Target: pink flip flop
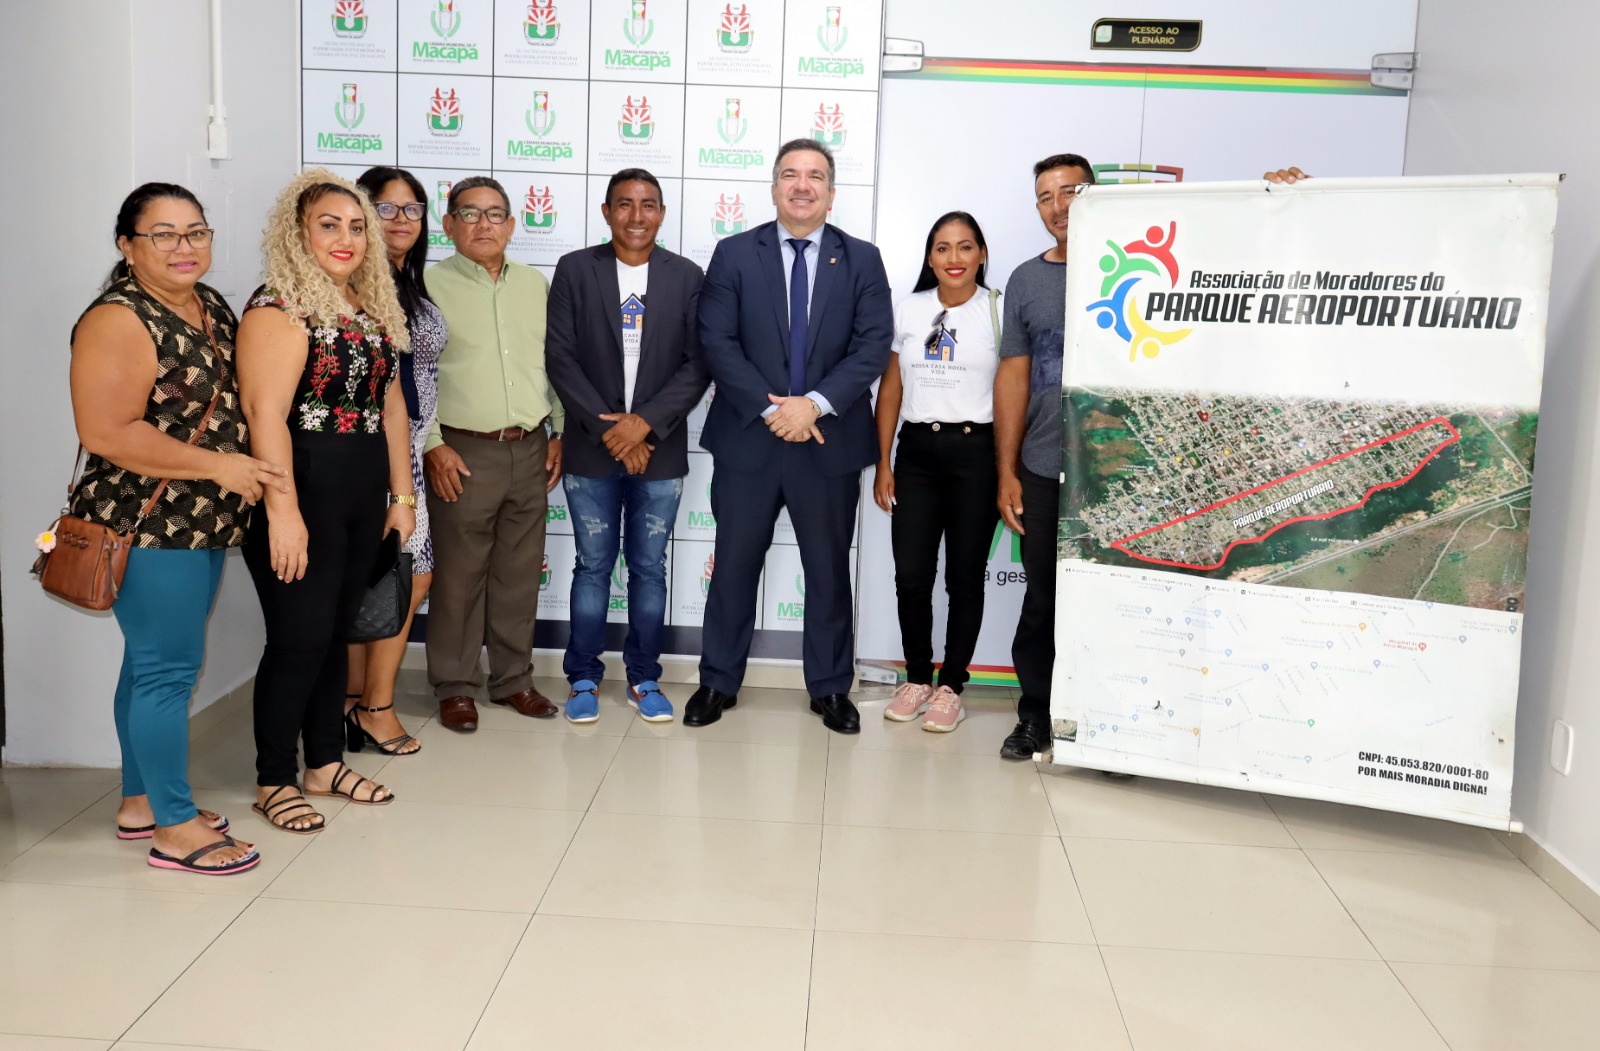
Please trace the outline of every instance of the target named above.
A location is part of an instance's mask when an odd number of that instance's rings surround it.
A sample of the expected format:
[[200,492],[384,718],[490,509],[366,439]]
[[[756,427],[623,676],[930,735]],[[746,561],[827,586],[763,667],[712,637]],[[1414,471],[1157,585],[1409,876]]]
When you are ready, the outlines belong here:
[[154,849],[150,851],[148,864],[153,867],[190,872],[205,875],[227,875],[246,871],[258,865],[261,859],[259,852],[253,850],[242,858],[224,865],[207,867],[196,864],[200,859],[217,850],[236,845],[232,838],[225,836],[223,840],[203,847],[180,859],[171,856]]

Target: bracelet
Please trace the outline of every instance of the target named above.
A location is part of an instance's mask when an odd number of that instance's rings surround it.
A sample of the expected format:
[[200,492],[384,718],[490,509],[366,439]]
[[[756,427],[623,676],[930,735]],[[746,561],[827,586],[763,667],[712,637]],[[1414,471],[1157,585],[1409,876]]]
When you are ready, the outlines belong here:
[[415,509],[417,506],[417,498],[414,492],[405,494],[391,494],[391,505],[399,505],[409,507]]

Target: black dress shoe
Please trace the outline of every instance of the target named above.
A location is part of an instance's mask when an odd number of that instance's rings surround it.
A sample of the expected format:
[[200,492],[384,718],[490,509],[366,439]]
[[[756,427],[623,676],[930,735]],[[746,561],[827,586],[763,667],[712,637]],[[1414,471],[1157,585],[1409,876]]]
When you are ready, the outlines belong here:
[[723,711],[737,705],[737,694],[725,694],[702,685],[695,692],[686,704],[682,720],[684,725],[692,727],[706,726],[719,720]]
[[860,723],[858,711],[847,695],[841,693],[811,699],[810,710],[820,715],[826,728],[832,731],[843,734],[856,734],[860,732]]
[[1049,750],[1053,744],[1053,740],[1050,726],[1044,722],[1020,721],[1000,748],[1000,756],[1005,759],[1014,760],[1030,760],[1035,754]]

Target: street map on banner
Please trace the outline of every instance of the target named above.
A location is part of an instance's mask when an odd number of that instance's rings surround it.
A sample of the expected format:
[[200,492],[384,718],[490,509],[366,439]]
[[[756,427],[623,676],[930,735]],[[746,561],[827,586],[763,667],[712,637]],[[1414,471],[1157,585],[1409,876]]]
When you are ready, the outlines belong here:
[[1092,188],[1073,206],[1063,395],[1064,459],[1053,720],[1055,762],[1353,803],[1495,827],[1508,826],[1527,546],[1556,201],[1555,175],[1437,179],[1321,179],[1268,189],[1261,183]]

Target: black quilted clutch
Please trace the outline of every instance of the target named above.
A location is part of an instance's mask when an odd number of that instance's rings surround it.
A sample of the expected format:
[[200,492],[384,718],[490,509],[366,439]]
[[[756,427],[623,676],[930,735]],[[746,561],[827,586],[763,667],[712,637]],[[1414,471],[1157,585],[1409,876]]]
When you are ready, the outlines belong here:
[[358,612],[347,632],[346,640],[353,643],[377,641],[397,636],[404,626],[410,607],[413,582],[413,555],[400,549],[398,533],[390,532],[384,537],[368,591]]

